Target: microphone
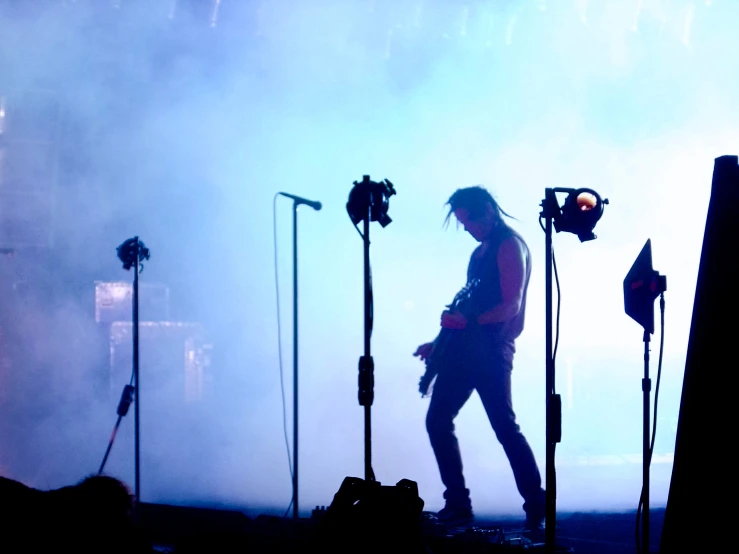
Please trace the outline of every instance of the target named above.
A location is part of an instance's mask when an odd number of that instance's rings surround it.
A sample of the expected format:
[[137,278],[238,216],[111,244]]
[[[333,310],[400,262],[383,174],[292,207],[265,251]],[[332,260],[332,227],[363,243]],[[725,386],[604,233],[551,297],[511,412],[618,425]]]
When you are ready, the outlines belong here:
[[292,199],[296,202],[297,205],[304,204],[311,207],[315,210],[321,210],[322,206],[321,202],[308,200],[304,198],[298,196],[283,192],[279,192],[279,194]]

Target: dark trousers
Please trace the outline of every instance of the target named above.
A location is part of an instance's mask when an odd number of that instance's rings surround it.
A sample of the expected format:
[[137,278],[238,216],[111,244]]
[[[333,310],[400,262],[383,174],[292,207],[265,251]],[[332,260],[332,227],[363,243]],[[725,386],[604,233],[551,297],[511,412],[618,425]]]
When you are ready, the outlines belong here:
[[434,385],[426,422],[431,444],[437,460],[442,481],[446,488],[445,497],[449,505],[462,508],[470,506],[469,493],[465,485],[462,461],[453,421],[474,390],[478,392],[492,427],[509,460],[519,492],[525,501],[524,508],[529,514],[532,510],[544,512],[544,495],[541,485],[541,477],[532,451],[516,422],[511,395],[511,377],[513,357],[515,350],[513,343],[506,343],[487,352],[483,355],[471,356],[445,364],[441,369]]

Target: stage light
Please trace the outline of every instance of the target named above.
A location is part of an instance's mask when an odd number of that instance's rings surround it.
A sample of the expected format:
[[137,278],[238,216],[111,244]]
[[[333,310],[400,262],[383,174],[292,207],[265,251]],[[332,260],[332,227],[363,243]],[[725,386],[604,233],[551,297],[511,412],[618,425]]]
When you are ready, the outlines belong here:
[[653,269],[652,262],[651,240],[648,239],[629,271],[623,282],[624,304],[626,314],[639,323],[649,335],[654,333],[654,302],[666,289],[666,278]]
[[[370,262],[370,223],[377,220],[384,229],[392,221],[388,214],[389,198],[396,193],[393,184],[387,179],[381,182],[373,182],[368,175],[364,175],[362,181],[354,181],[346,207],[351,220],[362,238],[364,259],[364,354],[359,358],[358,399],[359,403],[364,409],[365,481],[376,482],[374,472],[371,465],[371,408],[374,397],[374,361],[371,355],[371,339],[373,324],[373,298]],[[364,223],[362,232],[357,226],[360,221]]]
[[364,175],[362,182],[354,181],[354,187],[350,193],[346,208],[351,220],[356,225],[363,220],[378,221],[384,229],[392,220],[388,215],[389,203],[389,197],[396,194],[392,183],[386,179],[382,182],[371,181],[369,175]]
[[553,218],[553,224],[556,232],[570,232],[577,235],[581,242],[593,240],[597,237],[593,232],[594,227],[603,214],[604,206],[609,203],[607,199],[602,199],[596,191],[586,188],[578,189],[554,189],[558,192],[569,192],[561,209],[558,209]]
[[[555,391],[555,365],[556,347],[553,343],[552,274],[556,269],[552,241],[552,227],[558,232],[570,232],[576,234],[582,243],[596,238],[592,231],[603,212],[607,199],[602,199],[594,190],[585,188],[576,189],[568,188],[546,188],[540,216],[546,222],[542,226],[545,232],[545,243],[546,365],[546,478],[545,553],[554,553],[556,536],[556,481],[555,458],[556,444],[561,441],[562,431],[562,421],[561,398]],[[560,207],[556,193],[567,193],[564,205]],[[557,337],[559,337],[559,302],[558,300]],[[559,280],[557,288],[559,294]]]
[[595,195],[591,193],[587,192],[582,192],[577,196],[576,200],[577,204],[581,211],[587,211],[592,209],[596,207],[597,203],[597,199]]

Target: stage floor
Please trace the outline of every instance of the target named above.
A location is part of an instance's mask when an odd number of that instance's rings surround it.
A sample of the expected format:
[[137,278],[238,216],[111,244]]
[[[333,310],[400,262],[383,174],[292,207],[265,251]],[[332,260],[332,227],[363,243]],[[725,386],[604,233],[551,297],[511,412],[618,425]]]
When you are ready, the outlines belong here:
[[[318,523],[317,518],[284,518],[268,515],[249,517],[242,512],[144,503],[141,507],[142,526],[158,552],[213,552],[303,552],[309,544],[310,538]],[[471,526],[445,531],[435,526],[424,516],[422,528],[423,539],[429,552],[436,554],[451,552],[464,552],[543,551],[543,534],[536,536],[521,532],[522,519],[518,518],[478,518]],[[557,552],[600,554],[636,553],[635,529],[636,515],[634,511],[617,513],[597,512],[559,513],[557,521]],[[651,522],[651,552],[658,552],[664,517],[664,509],[654,509],[650,512]]]

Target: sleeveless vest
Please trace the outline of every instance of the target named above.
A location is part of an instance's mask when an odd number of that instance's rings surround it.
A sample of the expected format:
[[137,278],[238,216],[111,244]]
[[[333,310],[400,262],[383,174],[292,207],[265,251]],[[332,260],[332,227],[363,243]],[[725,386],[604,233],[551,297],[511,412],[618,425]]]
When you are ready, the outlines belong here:
[[491,341],[495,344],[514,341],[523,331],[524,326],[527,292],[531,271],[531,256],[527,245],[521,235],[507,225],[503,225],[496,231],[496,235],[490,243],[486,251],[478,257],[477,253],[482,246],[478,246],[471,256],[467,272],[468,283],[476,279],[480,279],[480,284],[474,295],[474,317],[490,310],[500,303],[502,299],[500,284],[500,272],[497,259],[499,249],[502,242],[511,237],[517,237],[523,246],[525,254],[525,281],[520,310],[514,317],[504,322],[479,326],[484,331],[481,338],[477,333],[472,333],[487,342]]

